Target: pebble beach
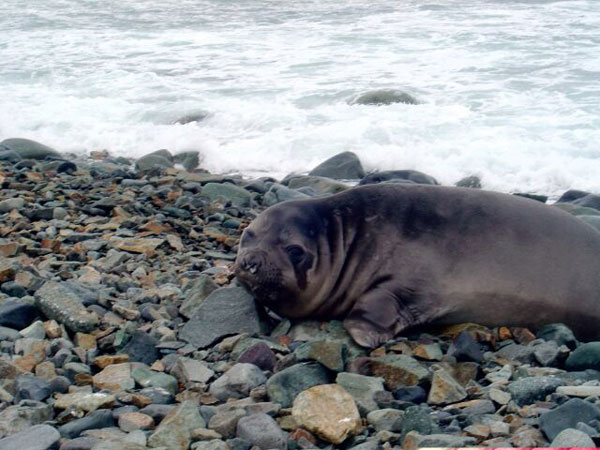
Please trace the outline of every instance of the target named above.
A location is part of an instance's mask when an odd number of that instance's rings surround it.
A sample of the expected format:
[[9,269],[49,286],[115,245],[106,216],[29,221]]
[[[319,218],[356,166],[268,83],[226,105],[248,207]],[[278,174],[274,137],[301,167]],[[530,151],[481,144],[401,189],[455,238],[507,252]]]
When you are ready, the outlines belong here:
[[[306,174],[292,174],[280,180],[211,173],[202,168],[202,155],[195,151],[175,154],[163,149],[134,160],[97,150],[84,155],[70,155],[33,141],[13,137],[0,143],[0,450],[141,450],[145,449],[192,450],[345,449],[366,450],[435,447],[597,447],[600,443],[600,342],[581,343],[564,324],[549,324],[538,331],[507,326],[491,329],[473,323],[419,330],[397,337],[373,351],[358,347],[338,322],[292,321],[271,316],[235,279],[231,271],[242,229],[264,209],[281,201],[335,194],[368,179],[359,159],[349,151],[333,157]],[[592,226],[600,227],[600,196],[571,189],[552,205],[580,217]],[[403,176],[378,181],[408,183],[437,181],[426,175],[407,170]],[[481,181],[472,175],[457,184],[474,189],[481,188]],[[547,203],[546,196],[515,192]]]

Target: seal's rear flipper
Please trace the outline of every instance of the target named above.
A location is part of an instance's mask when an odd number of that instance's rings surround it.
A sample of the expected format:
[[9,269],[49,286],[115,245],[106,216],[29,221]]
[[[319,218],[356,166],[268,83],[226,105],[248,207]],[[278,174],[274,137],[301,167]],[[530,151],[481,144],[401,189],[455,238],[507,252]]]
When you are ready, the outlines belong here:
[[387,290],[382,288],[375,288],[362,296],[355,305],[344,321],[344,326],[356,343],[363,347],[374,348],[384,343],[393,338],[396,333],[409,326],[400,310],[400,301],[394,294]]

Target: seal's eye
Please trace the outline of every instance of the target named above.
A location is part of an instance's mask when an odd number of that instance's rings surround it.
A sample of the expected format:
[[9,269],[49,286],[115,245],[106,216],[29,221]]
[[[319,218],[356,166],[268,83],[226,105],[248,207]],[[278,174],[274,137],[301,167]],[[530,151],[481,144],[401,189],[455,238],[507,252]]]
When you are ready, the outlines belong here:
[[299,263],[303,260],[305,252],[304,251],[301,246],[295,245],[291,245],[287,247],[286,246],[285,250],[289,257],[293,265],[294,264],[295,265]]

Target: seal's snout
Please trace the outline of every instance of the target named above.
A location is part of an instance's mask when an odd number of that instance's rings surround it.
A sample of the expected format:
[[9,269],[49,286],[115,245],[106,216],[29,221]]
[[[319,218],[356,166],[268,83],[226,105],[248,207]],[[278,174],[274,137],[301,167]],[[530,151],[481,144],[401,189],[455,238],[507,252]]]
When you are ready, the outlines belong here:
[[249,252],[242,256],[239,266],[240,269],[253,275],[257,273],[264,264],[264,254],[257,252]]

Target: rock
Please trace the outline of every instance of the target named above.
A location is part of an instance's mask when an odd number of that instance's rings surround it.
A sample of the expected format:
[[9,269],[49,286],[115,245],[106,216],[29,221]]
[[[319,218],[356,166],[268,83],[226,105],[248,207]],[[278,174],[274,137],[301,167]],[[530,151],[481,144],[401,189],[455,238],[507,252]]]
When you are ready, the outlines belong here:
[[140,362],[149,365],[155,362],[161,356],[159,351],[156,347],[159,343],[158,339],[155,338],[145,332],[137,329],[128,343],[123,348],[121,352],[128,355],[130,361]]
[[423,360],[430,361],[442,361],[443,353],[439,344],[437,343],[433,343],[431,344],[420,344],[415,347],[412,352],[412,356]]
[[22,450],[50,450],[57,447],[60,437],[59,432],[54,428],[48,425],[37,425],[0,440],[0,450],[13,450],[17,449]]
[[297,424],[306,429],[327,442],[340,445],[348,436],[358,434],[362,427],[359,413],[352,397],[340,386],[333,384],[327,385],[315,386],[300,393],[293,402],[292,415]]
[[474,446],[478,443],[474,437],[461,436],[456,436],[444,434],[421,435],[414,431],[407,434],[402,445],[403,450],[416,450],[420,448],[428,448],[435,447],[442,448],[446,447],[459,448]]
[[208,441],[204,441],[193,443],[190,450],[231,450],[231,447],[227,443],[220,440],[212,440]]
[[231,183],[206,183],[201,190],[201,195],[208,197],[210,201],[214,201],[220,198],[230,203],[234,206],[241,207],[250,207],[252,204],[252,195],[246,190]]
[[382,431],[400,432],[402,429],[402,424],[404,413],[401,411],[394,409],[381,409],[370,412],[367,416],[367,422],[374,427],[377,432]]
[[266,414],[259,413],[240,418],[237,424],[237,429],[236,433],[237,437],[242,439],[262,449],[278,449],[287,450],[287,438],[277,423],[273,418]]
[[78,437],[83,431],[111,427],[115,425],[112,413],[110,410],[97,410],[80,419],[74,420],[62,426],[58,429],[62,437],[72,439]]
[[20,138],[9,138],[0,142],[0,147],[4,147],[13,152],[23,159],[44,160],[48,158],[61,159],[61,155],[54,149],[38,142],[32,140]]
[[38,320],[27,327],[23,329],[19,332],[21,336],[25,338],[40,339],[44,339],[46,336],[46,332],[44,326],[42,322]]
[[197,360],[186,358],[179,358],[170,373],[181,381],[185,383],[191,382],[196,383],[207,383],[214,375],[214,371],[208,368],[205,363]]
[[131,253],[144,254],[148,256],[152,256],[158,247],[165,243],[165,239],[155,238],[129,238],[127,239],[115,239],[110,241],[109,244],[115,248]]
[[510,393],[502,391],[502,390],[494,388],[491,388],[488,394],[490,399],[498,404],[503,405],[505,405],[509,403],[509,402],[512,398]]
[[350,187],[342,183],[324,177],[308,176],[292,176],[288,182],[288,187],[291,189],[299,189],[307,187],[322,195],[329,195],[348,190]]
[[565,366],[567,370],[572,371],[584,370],[589,369],[600,370],[600,342],[591,342],[582,344],[572,352],[566,361]]
[[210,276],[206,275],[200,275],[193,283],[191,287],[186,292],[186,297],[179,309],[180,314],[189,319],[191,318],[202,303],[212,292],[218,289],[218,285],[214,282]]
[[177,164],[181,164],[187,171],[191,171],[195,169],[199,166],[201,158],[199,151],[185,151],[187,152],[182,152],[174,155],[174,162]]
[[480,177],[473,175],[472,176],[468,176],[463,178],[457,182],[455,184],[456,187],[468,188],[481,189],[482,187],[481,181]]
[[191,436],[194,429],[205,427],[205,422],[200,415],[197,407],[191,401],[185,401],[174,409],[165,417],[156,430],[148,439],[148,445],[151,447],[165,447],[171,450],[187,450],[191,441]]
[[560,351],[557,343],[553,341],[543,342],[539,344],[534,346],[533,354],[535,358],[542,366],[547,367],[556,367],[559,362]]
[[262,332],[264,328],[262,324],[252,295],[243,288],[239,287],[222,288],[215,291],[207,297],[190,320],[180,331],[179,338],[188,342],[196,347],[205,348],[219,339],[228,335],[247,333],[251,334]]
[[91,412],[103,407],[110,407],[116,400],[115,396],[111,394],[99,392],[95,393],[81,391],[72,393],[60,395],[54,403],[54,407],[58,409],[63,409],[76,408],[87,412]]
[[363,93],[351,100],[350,104],[365,105],[376,105],[374,106],[389,105],[399,103],[413,105],[417,105],[418,101],[411,95],[402,91],[394,89],[380,89]]
[[422,184],[439,185],[438,181],[434,178],[424,173],[414,170],[390,170],[388,171],[374,172],[367,175],[359,182],[359,185],[378,184],[388,182],[402,182],[410,184]]
[[559,433],[552,441],[550,445],[551,448],[595,448],[595,442],[585,433],[576,429],[568,428]]
[[7,213],[13,210],[22,210],[25,205],[25,199],[16,197],[18,198],[12,198],[0,201],[0,213]]
[[241,408],[231,408],[224,412],[216,414],[209,419],[209,428],[219,433],[225,438],[234,438],[236,431],[238,422],[241,418],[246,416],[246,411]]
[[422,387],[418,386],[410,386],[406,387],[401,387],[393,391],[393,395],[395,399],[404,402],[408,402],[416,404],[422,403],[426,401],[427,395],[426,391]]
[[460,332],[454,339],[450,348],[448,354],[455,357],[457,361],[470,361],[481,362],[483,359],[483,352],[480,345],[473,338],[469,332],[465,330]]
[[467,393],[463,387],[447,372],[443,368],[438,368],[434,373],[428,398],[428,404],[442,405],[459,402],[467,397]]
[[65,325],[69,329],[74,332],[82,332],[86,333],[91,331],[98,325],[98,319],[97,314],[88,312],[83,305],[80,297],[66,283],[62,283],[51,281],[47,281],[41,288],[36,291],[36,305],[47,317]]
[[511,343],[513,344],[506,345],[496,352],[496,356],[501,358],[526,364],[531,364],[534,360],[533,354],[535,349],[533,347],[522,345]]
[[10,406],[0,412],[0,436],[11,435],[30,428],[35,425],[51,420],[52,416],[52,407],[40,402],[28,400],[23,400],[18,405]]
[[413,386],[418,385],[429,379],[430,375],[428,370],[412,357],[405,355],[390,355],[392,354],[371,359],[370,366],[373,375],[382,377],[385,381],[386,387],[391,391],[403,386]]
[[137,367],[132,370],[131,375],[135,381],[137,383],[144,388],[151,387],[162,388],[174,395],[177,391],[178,386],[176,377],[160,372],[156,372],[144,367]]
[[434,422],[430,416],[427,409],[420,406],[411,406],[406,409],[402,426],[401,437],[405,437],[409,432],[414,431],[423,434],[433,434],[439,432],[439,427]]
[[338,154],[328,159],[320,164],[309,172],[309,176],[318,176],[344,180],[359,179],[363,178],[365,176],[365,172],[357,155],[352,152],[347,151]]
[[209,391],[213,396],[219,400],[226,400],[229,398],[242,398],[247,397],[252,389],[260,385],[265,383],[267,379],[260,369],[256,366],[252,364],[242,363],[237,363],[233,367],[211,384]]
[[514,401],[520,406],[532,404],[537,400],[544,400],[546,396],[552,393],[560,386],[564,384],[558,377],[548,376],[541,376],[539,377],[527,377],[521,378],[509,384],[508,391],[511,395]]
[[36,307],[28,303],[7,301],[0,304],[0,326],[21,330],[29,325],[38,317],[39,313]]
[[267,344],[263,342],[258,342],[245,350],[241,353],[238,359],[238,363],[249,363],[258,367],[262,370],[272,371],[277,361],[275,354]]
[[264,195],[263,200],[263,204],[266,206],[271,206],[284,201],[293,200],[298,200],[312,198],[306,194],[277,183],[273,183],[269,189]]
[[298,394],[314,386],[330,383],[331,379],[328,371],[321,365],[317,363],[304,363],[291,366],[275,374],[267,380],[266,386],[269,399],[274,402],[280,404],[284,408],[290,407]]
[[336,379],[336,383],[342,387],[353,397],[361,415],[364,416],[373,411],[378,409],[377,403],[374,399],[374,394],[385,390],[383,383],[383,379],[378,377],[371,377],[352,373],[342,372],[337,375]]
[[318,362],[329,369],[338,372],[344,371],[343,345],[339,342],[329,341],[312,341],[300,345],[294,352],[295,355],[298,361],[313,360]]
[[170,168],[174,166],[173,156],[166,150],[159,150],[143,156],[136,161],[135,166],[136,170],[143,172],[161,171]]
[[153,418],[145,414],[137,412],[129,412],[119,415],[118,422],[119,428],[123,431],[128,433],[132,431],[139,430],[148,430],[154,428],[154,422]]
[[592,386],[583,385],[579,386],[561,386],[556,389],[556,393],[566,395],[572,397],[580,397],[584,398],[591,397],[600,397],[600,386]]
[[93,384],[95,388],[113,391],[117,391],[131,389],[134,387],[134,379],[132,378],[131,367],[131,363],[121,363],[108,366],[100,372],[93,376]]
[[539,420],[540,428],[549,440],[554,440],[560,432],[569,428],[575,428],[579,422],[587,424],[591,421],[600,419],[600,409],[595,405],[580,399],[576,398],[570,400],[554,409],[542,415]]
[[29,375],[20,375],[15,382],[16,398],[19,400],[28,400],[43,401],[51,395],[51,389],[50,384],[47,380]]

